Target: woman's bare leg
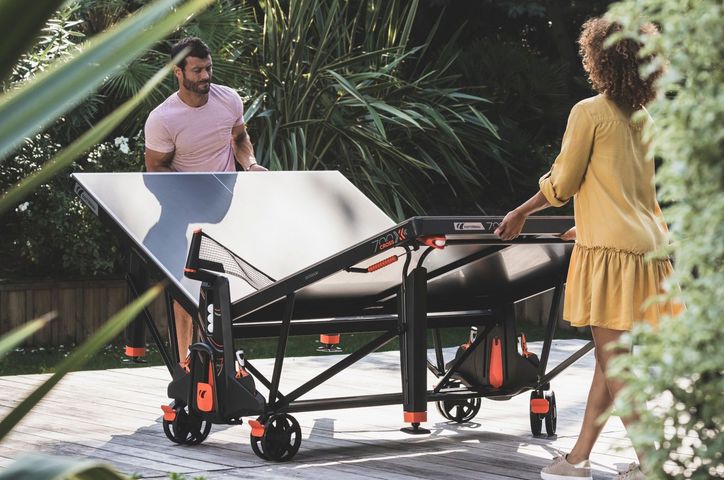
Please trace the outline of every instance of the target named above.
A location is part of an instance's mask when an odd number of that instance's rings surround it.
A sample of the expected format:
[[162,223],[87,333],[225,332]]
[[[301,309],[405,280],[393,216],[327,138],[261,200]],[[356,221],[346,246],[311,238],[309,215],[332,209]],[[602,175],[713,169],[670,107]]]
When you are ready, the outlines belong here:
[[[609,392],[604,373],[601,367],[601,363],[597,359],[593,379],[589,392],[582,424],[580,432],[577,441],[567,458],[569,463],[576,464],[589,458],[591,451],[603,428],[603,423],[598,420],[600,416],[604,414],[614,401]],[[596,346],[596,358],[600,349]]]
[[[601,363],[604,372],[606,372],[611,360],[619,355],[626,354],[630,354],[630,350],[623,348],[618,348],[614,349],[606,348],[607,345],[617,342],[625,332],[598,327],[592,327],[593,337],[597,345],[603,345],[601,358]],[[611,396],[614,400],[625,385],[623,381],[606,374],[606,384]],[[626,417],[620,417],[627,430],[638,420],[638,416],[630,416]],[[640,462],[643,457],[642,452],[636,451]]]
[[[626,332],[591,326],[595,346],[596,362],[596,369],[594,373],[594,377],[589,395],[580,435],[573,449],[567,458],[570,463],[576,463],[589,458],[591,450],[604,426],[604,422],[598,422],[599,417],[612,405],[613,401],[624,386],[623,382],[605,374],[611,360],[619,355],[631,353],[626,349],[619,348],[611,349],[610,345],[618,340]],[[634,422],[635,418],[621,418],[627,428]]]

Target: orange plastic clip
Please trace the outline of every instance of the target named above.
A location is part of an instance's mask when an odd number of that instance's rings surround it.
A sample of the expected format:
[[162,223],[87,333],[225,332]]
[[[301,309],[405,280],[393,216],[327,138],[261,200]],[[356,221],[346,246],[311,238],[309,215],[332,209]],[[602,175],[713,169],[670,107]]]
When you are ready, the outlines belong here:
[[258,438],[264,437],[263,436],[265,431],[265,427],[259,421],[255,420],[249,420],[248,422],[251,428],[252,428],[251,432],[251,436]]
[[446,245],[446,236],[422,236],[418,237],[418,241],[430,247],[437,249],[444,249]]
[[164,420],[165,420],[169,422],[173,422],[176,418],[176,411],[169,405],[162,405],[161,407],[164,413],[163,416]]
[[544,415],[548,413],[549,409],[549,403],[547,399],[543,398],[535,398],[531,400],[531,404],[530,408],[532,413],[537,414]]

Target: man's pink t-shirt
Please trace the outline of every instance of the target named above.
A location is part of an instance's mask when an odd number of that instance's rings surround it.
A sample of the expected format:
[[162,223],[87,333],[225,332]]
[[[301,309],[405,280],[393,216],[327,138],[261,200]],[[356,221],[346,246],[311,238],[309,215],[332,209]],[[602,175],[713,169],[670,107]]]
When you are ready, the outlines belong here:
[[170,96],[150,113],[145,125],[145,145],[148,149],[162,153],[175,152],[170,166],[173,170],[181,172],[212,172],[235,171],[235,159],[231,142],[231,132],[233,127],[243,124],[243,103],[238,94],[231,88],[211,83],[207,104],[200,107],[190,107],[180,99],[177,92]]

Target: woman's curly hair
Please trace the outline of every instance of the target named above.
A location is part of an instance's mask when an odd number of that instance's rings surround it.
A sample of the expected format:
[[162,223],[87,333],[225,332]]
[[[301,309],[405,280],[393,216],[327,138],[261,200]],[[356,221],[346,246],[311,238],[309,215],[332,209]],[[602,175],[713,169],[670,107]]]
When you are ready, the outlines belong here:
[[[663,73],[661,69],[642,79],[639,73],[641,66],[650,62],[652,58],[638,55],[643,44],[633,39],[624,38],[607,48],[604,47],[607,38],[622,29],[621,24],[599,17],[589,19],[583,24],[581,34],[578,41],[584,68],[593,87],[597,92],[606,94],[622,108],[638,110],[656,97],[654,82]],[[653,35],[659,33],[655,25],[648,23],[640,26],[640,34]]]

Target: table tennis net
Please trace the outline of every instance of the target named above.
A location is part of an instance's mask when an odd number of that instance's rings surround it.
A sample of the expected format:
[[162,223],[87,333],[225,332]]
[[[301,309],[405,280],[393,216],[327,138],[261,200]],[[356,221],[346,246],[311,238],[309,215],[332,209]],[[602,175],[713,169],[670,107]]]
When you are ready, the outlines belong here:
[[208,235],[199,230],[194,234],[187,262],[187,270],[198,268],[232,275],[241,279],[257,290],[267,286],[274,282],[274,279],[257,268]]

